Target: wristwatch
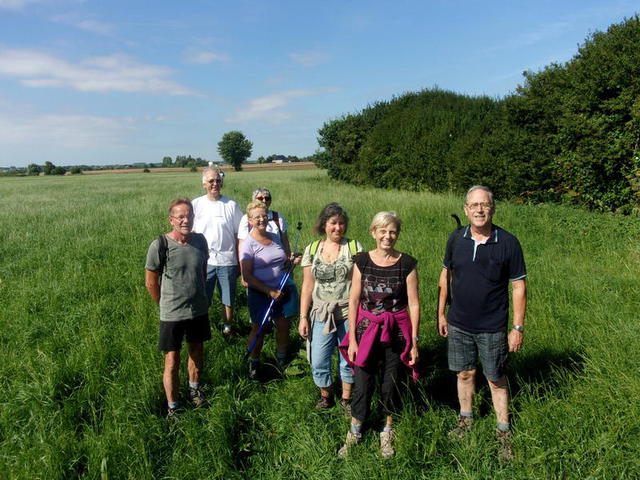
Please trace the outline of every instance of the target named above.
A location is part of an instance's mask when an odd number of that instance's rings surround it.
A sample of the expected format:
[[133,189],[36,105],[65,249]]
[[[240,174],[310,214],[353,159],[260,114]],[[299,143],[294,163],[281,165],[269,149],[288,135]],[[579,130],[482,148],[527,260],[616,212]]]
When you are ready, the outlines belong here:
[[524,326],[522,325],[513,325],[513,329],[518,331],[522,333],[524,332]]

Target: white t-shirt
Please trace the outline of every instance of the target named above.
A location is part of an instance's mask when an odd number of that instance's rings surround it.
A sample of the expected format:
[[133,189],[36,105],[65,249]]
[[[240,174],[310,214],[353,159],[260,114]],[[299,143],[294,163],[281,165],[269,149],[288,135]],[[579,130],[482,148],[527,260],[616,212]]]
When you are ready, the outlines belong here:
[[[278,222],[280,226],[280,231],[279,231],[275,221],[273,217],[273,211],[269,209],[268,213],[268,217],[267,232],[272,233],[278,237],[278,241],[280,241],[280,232],[285,233],[287,232],[288,228],[288,223],[280,212],[278,212]],[[246,239],[249,233],[249,226],[248,217],[246,213],[240,221],[240,224],[237,237],[241,240]]]
[[236,240],[242,212],[235,201],[225,196],[221,196],[219,200],[209,200],[205,195],[192,200],[195,217],[193,231],[204,234],[209,247],[209,255],[208,264],[214,266],[232,266],[237,264]]

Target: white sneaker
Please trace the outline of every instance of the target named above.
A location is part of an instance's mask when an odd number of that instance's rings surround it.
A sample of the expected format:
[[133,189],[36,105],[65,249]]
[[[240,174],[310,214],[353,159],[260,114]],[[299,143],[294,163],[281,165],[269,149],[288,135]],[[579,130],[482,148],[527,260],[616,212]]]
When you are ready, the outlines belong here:
[[394,430],[388,431],[382,431],[380,434],[380,450],[382,458],[387,459],[393,457],[395,454],[395,450],[393,446],[393,443],[395,435]]
[[356,434],[350,431],[347,434],[346,440],[343,446],[338,450],[338,456],[343,458],[347,456],[351,447],[357,444],[361,441],[362,434]]

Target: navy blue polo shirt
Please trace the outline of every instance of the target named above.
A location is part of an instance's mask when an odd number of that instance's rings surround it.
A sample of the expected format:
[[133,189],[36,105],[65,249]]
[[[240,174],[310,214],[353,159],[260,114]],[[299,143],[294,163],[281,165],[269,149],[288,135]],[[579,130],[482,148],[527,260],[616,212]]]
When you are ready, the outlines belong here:
[[521,246],[516,236],[493,224],[491,237],[483,244],[477,244],[471,236],[470,225],[460,230],[455,231],[448,237],[443,264],[451,272],[451,283],[450,287],[451,303],[447,317],[448,323],[464,330],[476,333],[487,332],[497,332],[507,329],[509,308],[508,282],[526,278],[526,269]]

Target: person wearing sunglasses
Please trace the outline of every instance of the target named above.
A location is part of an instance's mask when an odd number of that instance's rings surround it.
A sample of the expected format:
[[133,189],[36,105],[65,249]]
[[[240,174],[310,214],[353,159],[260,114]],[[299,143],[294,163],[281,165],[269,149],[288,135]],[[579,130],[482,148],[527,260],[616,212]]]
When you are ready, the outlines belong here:
[[209,252],[206,287],[210,305],[215,290],[217,287],[223,307],[223,332],[226,336],[232,333],[234,299],[237,280],[239,274],[238,247],[237,235],[242,215],[242,211],[236,202],[220,193],[224,184],[222,172],[217,167],[208,167],[202,173],[202,184],[206,194],[192,201],[195,215],[193,231],[204,234],[208,242]]
[[[289,225],[284,216],[280,213],[271,209],[272,195],[269,189],[264,187],[259,187],[252,192],[252,202],[261,202],[267,206],[267,212],[268,220],[265,231],[273,235],[275,239],[281,246],[288,258],[292,258],[288,234]],[[297,316],[299,305],[299,292],[291,276],[286,286],[289,293],[287,299],[282,306],[284,316],[291,324],[291,319]],[[253,227],[247,214],[241,218],[238,234],[239,244],[239,250],[242,250],[243,241],[247,239]],[[278,366],[282,369],[286,368],[287,362],[286,354],[280,352],[277,358]],[[246,283],[243,278],[242,282],[243,286],[247,287]]]

